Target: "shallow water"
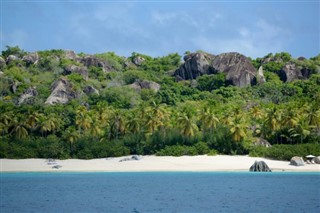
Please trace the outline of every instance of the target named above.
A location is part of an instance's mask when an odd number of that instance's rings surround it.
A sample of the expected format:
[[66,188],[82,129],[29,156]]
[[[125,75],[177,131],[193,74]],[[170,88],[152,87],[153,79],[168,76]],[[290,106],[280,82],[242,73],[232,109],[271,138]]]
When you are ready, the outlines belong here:
[[149,172],[143,173],[131,172],[129,173],[1,173],[0,212],[123,212],[182,212],[187,213],[218,212],[320,212],[320,173],[283,173],[209,172]]

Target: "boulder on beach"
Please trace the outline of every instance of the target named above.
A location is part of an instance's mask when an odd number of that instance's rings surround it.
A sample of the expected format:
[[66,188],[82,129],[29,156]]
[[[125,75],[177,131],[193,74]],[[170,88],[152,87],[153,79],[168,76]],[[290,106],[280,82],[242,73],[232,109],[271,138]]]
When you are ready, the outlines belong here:
[[290,161],[290,165],[297,166],[304,166],[304,162],[302,157],[301,157],[296,156],[292,157]]
[[271,170],[268,166],[264,161],[255,161],[255,163],[250,167],[249,171],[252,172],[271,172]]
[[133,156],[121,159],[119,162],[128,161],[141,160],[141,156],[137,155],[133,155]]
[[312,160],[314,161],[314,163],[319,164],[320,164],[320,156],[316,157],[315,156]]

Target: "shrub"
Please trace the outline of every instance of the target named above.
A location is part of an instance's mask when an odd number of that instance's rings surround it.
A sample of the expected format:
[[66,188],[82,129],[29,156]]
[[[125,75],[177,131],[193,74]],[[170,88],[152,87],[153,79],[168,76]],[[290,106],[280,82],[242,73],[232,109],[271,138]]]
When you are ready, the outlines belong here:
[[198,154],[196,149],[195,147],[183,146],[179,145],[176,145],[172,146],[167,146],[163,149],[157,152],[156,155],[159,156],[178,156],[189,155],[193,156]]

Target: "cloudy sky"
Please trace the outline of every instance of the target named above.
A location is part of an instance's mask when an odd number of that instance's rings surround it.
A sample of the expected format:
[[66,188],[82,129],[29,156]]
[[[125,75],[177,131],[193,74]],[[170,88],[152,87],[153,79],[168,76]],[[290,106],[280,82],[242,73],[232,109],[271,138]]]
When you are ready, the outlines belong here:
[[310,58],[320,53],[320,4],[318,0],[306,0],[302,1],[294,0],[263,0],[250,1],[210,0],[205,1],[179,0],[171,1],[167,0],[113,1],[102,0],[98,1],[72,0],[0,0],[1,12],[1,50],[5,49],[6,45],[13,46],[17,45],[24,50],[29,51],[52,49],[71,49],[79,53],[99,53],[111,51],[124,56],[130,56],[133,51],[154,56],[162,56],[176,52],[182,55],[186,51],[192,51],[203,50],[215,54],[234,51],[242,53],[253,58],[266,56],[266,54],[285,51],[290,53],[295,57],[304,56]]

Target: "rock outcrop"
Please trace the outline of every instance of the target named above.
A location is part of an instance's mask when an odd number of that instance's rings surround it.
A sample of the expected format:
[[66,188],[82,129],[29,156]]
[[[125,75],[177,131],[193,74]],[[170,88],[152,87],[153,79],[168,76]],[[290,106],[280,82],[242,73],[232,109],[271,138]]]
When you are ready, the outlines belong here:
[[72,73],[76,73],[80,74],[83,78],[84,80],[88,80],[88,71],[86,67],[73,65],[70,65],[65,68],[64,73],[66,75],[68,75]]
[[31,87],[31,88],[26,89],[20,97],[19,96],[18,103],[19,105],[24,103],[28,101],[28,99],[29,99],[38,95],[38,93],[35,87]]
[[290,165],[297,166],[304,166],[304,161],[302,157],[294,156],[296,157],[292,157],[290,161]]
[[70,59],[76,61],[78,58],[79,60],[79,58],[74,51],[70,50],[64,50],[65,56],[64,57],[68,59]]
[[301,69],[300,69],[296,66],[297,65],[291,62],[289,62],[281,69],[280,74],[280,79],[284,82],[291,82],[295,80],[302,79],[304,78],[301,72]]
[[140,66],[145,60],[146,59],[140,56],[135,56],[137,57],[134,57],[132,61],[135,65]]
[[22,61],[24,61],[27,65],[28,66],[34,64],[36,64],[38,62],[39,58],[38,54],[36,52],[34,53],[28,53],[27,55],[23,56]]
[[92,86],[86,86],[83,90],[84,93],[88,95],[95,94],[99,95],[99,91],[95,88]]
[[6,59],[6,63],[8,64],[14,61],[20,60],[19,59],[17,56],[13,55],[9,55]]
[[248,58],[241,54],[237,53],[224,53],[215,57],[212,63],[212,65],[215,71],[216,72],[220,73],[221,72],[226,74],[226,80],[230,82],[235,86],[244,87],[252,84],[256,82],[256,76],[257,72],[256,70]]
[[215,56],[210,54],[204,53],[194,53],[184,56],[185,63],[176,70],[174,74],[177,80],[185,80],[194,79],[202,75],[207,74],[225,73],[227,81],[236,86],[243,87],[253,84],[257,83],[257,72],[249,59],[243,55],[238,53],[225,53]]
[[47,104],[51,104],[51,105],[59,103],[64,104],[68,102],[73,99],[78,97],[78,94],[74,91],[73,91],[71,83],[68,80],[61,78],[59,79],[53,83],[52,88],[52,92],[45,102]]
[[139,92],[142,90],[140,89],[150,89],[156,92],[158,92],[159,91],[161,86],[157,83],[156,82],[143,80],[144,81],[137,81],[134,83],[129,85],[129,87],[134,89]]
[[255,163],[250,167],[249,171],[252,172],[271,172],[271,170],[268,166],[264,161],[255,161]]
[[261,65],[258,70],[257,78],[257,82],[261,84],[261,83],[265,83],[266,81],[265,76],[264,78],[264,73],[263,68]]
[[195,79],[200,76],[206,74],[213,74],[214,70],[211,63],[215,56],[207,53],[199,52],[201,53],[192,53],[185,56],[184,55],[184,59],[185,63],[183,64],[175,71],[174,75],[174,77],[175,75],[177,80],[186,80]]
[[89,68],[89,67],[93,66],[102,68],[104,72],[108,72],[113,71],[113,68],[109,65],[103,61],[96,57],[91,55],[87,55],[85,56],[79,61],[87,67]]

